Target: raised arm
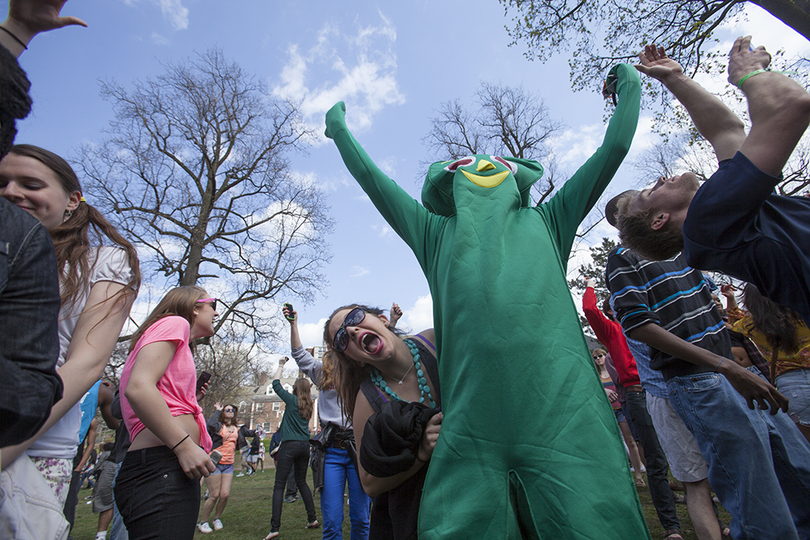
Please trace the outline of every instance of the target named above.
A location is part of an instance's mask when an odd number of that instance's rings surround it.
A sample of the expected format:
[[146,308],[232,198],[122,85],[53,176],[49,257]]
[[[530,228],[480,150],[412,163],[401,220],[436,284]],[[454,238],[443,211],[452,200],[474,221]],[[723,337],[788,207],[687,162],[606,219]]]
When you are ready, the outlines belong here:
[[560,248],[560,255],[565,266],[578,226],[589,212],[615,174],[629,150],[637,127],[640,107],[640,81],[637,72],[631,65],[619,64],[612,69],[608,79],[612,85],[615,81],[618,100],[616,109],[610,121],[602,144],[593,155],[562,187],[550,200],[539,207],[542,212],[546,213],[554,236]]
[[583,311],[588,322],[596,335],[597,339],[606,346],[611,339],[608,335],[609,327],[608,320],[597,306],[597,299],[594,287],[594,282],[589,279],[586,282],[586,289],[583,298]]
[[301,341],[297,323],[297,312],[286,304],[283,308],[283,314],[290,325],[291,353],[297,365],[313,382],[316,386],[320,386],[322,379],[322,375],[323,363],[319,361],[306,351]]
[[666,55],[665,48],[652,45],[646,46],[644,51],[639,54],[639,64],[635,66],[640,72],[662,82],[686,109],[700,134],[712,144],[718,161],[729,159],[739,150],[746,137],[742,121],[719,99],[689,77],[684,74],[680,64]]
[[728,70],[730,83],[737,85],[742,81],[742,89],[747,98],[752,127],[740,150],[755,166],[772,177],[781,177],[781,171],[810,123],[810,95],[796,82],[780,73],[764,71],[770,61],[770,54],[762,47],[750,48],[751,36],[737,38],[731,51]]
[[433,236],[432,231],[446,219],[432,214],[380,170],[348,130],[345,121],[346,108],[343,102],[339,102],[327,112],[325,136],[333,139],[347,168],[370,198],[375,206],[384,218],[404,241],[412,248],[423,269],[434,253],[431,245],[426,245]]
[[31,40],[39,33],[73,25],[88,26],[83,20],[70,16],[64,17],[60,15],[61,10],[67,0],[10,0],[9,5],[9,11],[8,18],[0,24],[0,43],[17,58],[27,47]]

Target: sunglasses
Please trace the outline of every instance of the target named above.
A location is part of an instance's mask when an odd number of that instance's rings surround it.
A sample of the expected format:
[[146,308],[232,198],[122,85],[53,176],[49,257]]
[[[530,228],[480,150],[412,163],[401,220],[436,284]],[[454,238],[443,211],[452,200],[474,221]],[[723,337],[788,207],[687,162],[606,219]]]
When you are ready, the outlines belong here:
[[211,303],[211,305],[214,311],[216,311],[216,307],[218,300],[219,299],[213,298],[210,298],[206,299],[202,299],[195,301],[198,303]]
[[223,412],[235,412],[235,409],[231,408],[225,408],[224,407]]
[[366,315],[365,311],[361,308],[357,307],[350,311],[345,318],[342,325],[335,334],[333,341],[333,349],[340,352],[344,351],[347,347],[350,339],[350,337],[346,329],[347,326],[355,326],[363,321]]

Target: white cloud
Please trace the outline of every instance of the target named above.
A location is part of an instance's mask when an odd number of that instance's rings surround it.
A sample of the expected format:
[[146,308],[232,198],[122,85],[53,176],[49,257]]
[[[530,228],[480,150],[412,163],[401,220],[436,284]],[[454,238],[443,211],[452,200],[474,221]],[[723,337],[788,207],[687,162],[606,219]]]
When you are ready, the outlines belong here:
[[[151,0],[153,4],[157,4],[160,8],[164,18],[171,23],[175,30],[184,30],[188,28],[189,22],[189,10],[182,5],[182,0]],[[141,0],[122,0],[125,5],[133,7]],[[153,33],[152,38],[154,41],[157,34]],[[159,44],[164,43],[155,41]]]
[[299,324],[299,333],[302,343],[305,348],[323,345],[323,330],[327,319],[322,317],[317,323]]
[[165,37],[161,35],[156,32],[152,32],[151,36],[150,37],[153,43],[157,44],[158,45],[165,45],[169,43],[169,40]]
[[377,232],[377,237],[387,239],[397,237],[393,230],[389,225],[385,224],[380,225],[374,224],[376,225],[372,225],[372,229]]
[[183,30],[187,28],[189,24],[188,17],[189,13],[188,9],[183,6],[181,0],[157,0],[163,14],[166,19],[173,25],[176,30]]
[[359,277],[361,277],[369,274],[370,272],[368,269],[360,266],[353,266],[352,269],[352,273],[350,277],[354,278]]
[[418,332],[425,329],[433,327],[433,309],[432,296],[429,294],[418,298],[414,305],[410,307],[401,306],[403,311],[403,316],[398,326],[404,329],[408,329],[413,332]]
[[[405,102],[396,79],[397,61],[393,48],[396,37],[396,31],[392,23],[380,14],[381,24],[376,26],[356,27],[353,34],[346,34],[340,29],[327,24],[317,34],[314,45],[304,52],[298,43],[288,47],[288,62],[282,69],[280,75],[281,83],[273,88],[273,95],[301,101],[301,110],[306,120],[317,127],[316,132],[320,133],[324,114],[339,100],[347,103],[347,122],[354,130],[361,131],[370,126],[375,115],[388,105],[397,105]],[[325,82],[314,88],[308,86],[315,77],[311,74],[316,72],[319,79],[325,78]],[[325,142],[325,137],[320,137],[320,143]]]

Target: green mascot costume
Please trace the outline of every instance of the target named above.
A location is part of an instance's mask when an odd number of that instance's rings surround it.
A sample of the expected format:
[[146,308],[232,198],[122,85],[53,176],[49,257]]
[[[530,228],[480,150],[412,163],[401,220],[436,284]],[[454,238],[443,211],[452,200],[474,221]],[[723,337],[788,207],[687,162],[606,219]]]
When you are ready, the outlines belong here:
[[419,515],[420,539],[530,538],[600,540],[649,538],[616,421],[593,365],[566,278],[567,261],[578,226],[603,192],[628,151],[638,122],[641,83],[634,67],[621,64],[610,71],[619,100],[601,147],[547,203],[530,207],[529,190],[542,174],[542,167],[535,161],[479,155],[431,166],[422,192],[424,207],[412,198],[374,164],[346,127],[344,103],[338,103],[326,114],[326,136],[334,140],[345,164],[389,224],[412,249],[427,278],[434,303],[434,320],[444,416],[441,433],[430,463]]

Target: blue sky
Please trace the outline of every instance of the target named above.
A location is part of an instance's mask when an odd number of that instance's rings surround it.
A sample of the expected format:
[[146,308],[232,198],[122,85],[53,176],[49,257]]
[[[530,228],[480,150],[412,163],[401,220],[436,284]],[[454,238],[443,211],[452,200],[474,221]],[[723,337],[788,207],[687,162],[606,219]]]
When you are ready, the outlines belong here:
[[[181,60],[213,46],[221,48],[226,56],[263,79],[274,93],[300,99],[307,121],[322,133],[324,112],[338,100],[346,101],[348,126],[381,168],[418,199],[428,150],[422,141],[441,103],[457,98],[469,104],[480,82],[501,83],[540,93],[554,118],[567,126],[553,142],[562,178],[576,170],[598,146],[604,131],[602,98],[597,90],[575,93],[569,88],[567,58],[560,55],[545,63],[527,61],[520,46],[508,47],[510,39],[503,27],[509,22],[497,0],[387,3],[321,1],[299,2],[180,0],[75,0],[68,3],[62,13],[84,18],[89,28],[74,27],[38,36],[20,60],[32,82],[33,112],[19,127],[18,141],[36,144],[73,158],[81,143],[99,141],[112,115],[111,105],[99,96],[99,79],[113,80],[122,85],[162,73],[161,62]],[[334,256],[323,272],[328,278],[311,306],[290,298],[298,310],[305,346],[319,345],[323,319],[341,304],[360,302],[387,308],[395,300],[406,311],[402,325],[416,331],[431,325],[431,303],[427,284],[410,250],[390,229],[345,169],[334,145],[321,136],[305,155],[292,155],[293,170],[324,189],[336,227],[328,239]],[[770,50],[807,48],[807,42],[754,6],[747,21],[720,34],[726,51],[737,34],[750,33]],[[604,198],[644,182],[629,166],[623,166]],[[628,162],[654,140],[646,113],[641,121]],[[614,232],[602,223],[579,248],[584,253],[588,244]],[[139,321],[148,309],[148,292],[132,312]],[[218,285],[212,281],[201,284],[215,293]],[[574,274],[579,254],[568,268]],[[275,317],[276,305],[267,314]],[[602,216],[594,213],[586,222]]]

